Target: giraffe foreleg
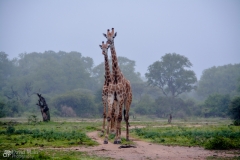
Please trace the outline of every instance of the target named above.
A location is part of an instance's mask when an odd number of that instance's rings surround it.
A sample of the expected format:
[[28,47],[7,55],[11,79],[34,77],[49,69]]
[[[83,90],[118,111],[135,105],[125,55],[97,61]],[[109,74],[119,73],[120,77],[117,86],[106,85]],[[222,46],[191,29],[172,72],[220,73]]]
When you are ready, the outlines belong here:
[[116,123],[115,125],[116,121],[116,111],[117,103],[118,103],[115,99],[113,102],[112,116],[111,123],[111,132],[112,134],[116,134],[116,128],[115,130]]
[[117,125],[118,135],[116,135],[117,139],[117,144],[120,144],[121,142],[121,129],[122,115],[123,100],[122,98],[119,103],[119,111],[117,121],[118,122]]
[[105,129],[106,115],[106,110],[107,102],[107,98],[105,97],[103,97],[103,107],[104,105],[103,114],[103,122],[102,131],[102,135],[104,135]]
[[108,97],[108,107],[107,122],[107,131],[105,137],[104,144],[108,144],[109,130],[109,129],[111,125],[112,114],[113,100],[113,95],[109,94]]
[[116,101],[115,112],[115,117],[114,115],[115,121],[115,126],[114,124],[115,130],[115,135],[114,144],[117,144],[117,139],[119,132],[118,126],[118,122],[119,108],[119,101]]

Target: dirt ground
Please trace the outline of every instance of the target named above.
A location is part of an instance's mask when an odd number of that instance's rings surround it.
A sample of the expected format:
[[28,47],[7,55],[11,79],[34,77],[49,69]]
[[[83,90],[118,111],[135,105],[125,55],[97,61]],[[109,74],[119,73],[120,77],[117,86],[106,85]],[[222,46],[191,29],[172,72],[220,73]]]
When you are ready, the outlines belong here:
[[98,136],[98,131],[94,131],[94,132],[87,133],[89,137],[96,141],[100,144],[99,146],[89,147],[74,147],[70,149],[72,150],[81,151],[85,151],[91,154],[99,156],[110,157],[115,159],[132,160],[147,160],[145,159],[152,160],[161,160],[161,159],[165,160],[169,159],[170,160],[184,160],[201,159],[205,159],[210,156],[216,157],[227,157],[240,156],[240,154],[232,154],[228,151],[211,151],[198,147],[189,147],[171,146],[167,146],[150,143],[138,140],[134,140],[130,138],[130,140],[133,140],[135,144],[136,148],[119,148],[119,144],[117,145],[109,142],[108,144],[103,144],[103,139]]

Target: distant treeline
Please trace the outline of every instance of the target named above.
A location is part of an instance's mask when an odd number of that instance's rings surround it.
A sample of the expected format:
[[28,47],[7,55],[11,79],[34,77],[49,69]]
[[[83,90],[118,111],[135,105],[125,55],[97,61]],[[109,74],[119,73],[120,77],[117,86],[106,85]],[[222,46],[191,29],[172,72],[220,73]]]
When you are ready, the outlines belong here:
[[[36,53],[38,52],[20,54],[18,58],[10,60],[5,52],[0,52],[0,117],[9,116],[23,116],[27,114],[35,114],[39,112],[39,108],[35,105],[37,101],[36,93],[41,93],[45,98],[48,103],[52,115],[59,116],[72,117],[76,116],[83,117],[101,117],[103,109],[102,104],[101,93],[104,80],[104,62],[94,67],[94,60],[89,57],[84,57],[80,52],[62,52],[47,51],[43,53]],[[183,93],[174,98],[164,95],[159,87],[149,86],[147,82],[142,79],[140,73],[135,70],[135,61],[124,57],[118,57],[120,67],[125,77],[131,82],[133,97],[130,114],[135,115],[139,114],[144,115],[148,115],[160,117],[166,117],[170,113],[175,117],[183,118],[189,116],[206,116],[204,117],[219,116],[224,117],[228,116],[228,105],[233,97],[239,95],[240,77],[240,64],[232,64],[205,69],[199,81],[196,83],[197,89],[187,93]]]

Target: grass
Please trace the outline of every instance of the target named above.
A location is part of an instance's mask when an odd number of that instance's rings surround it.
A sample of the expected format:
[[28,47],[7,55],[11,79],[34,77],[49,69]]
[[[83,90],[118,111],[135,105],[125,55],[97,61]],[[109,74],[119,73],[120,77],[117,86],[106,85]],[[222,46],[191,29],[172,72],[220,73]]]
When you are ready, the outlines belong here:
[[46,123],[42,122],[36,125],[30,125],[26,123],[23,123],[15,125],[10,125],[6,123],[2,123],[2,127],[0,130],[0,148],[11,148],[13,149],[18,148],[41,147],[45,146],[52,147],[62,147],[77,146],[81,145],[90,146],[97,145],[97,143],[86,136],[86,132],[92,131],[97,129],[98,124],[92,124],[85,122],[73,123],[75,122],[50,122]]
[[110,160],[113,158],[105,157],[101,157],[94,155],[90,155],[85,152],[76,151],[68,150],[52,149],[44,150],[35,149],[34,151],[21,149],[14,152],[16,153],[8,157],[8,159],[20,159],[37,160],[54,160],[58,159],[65,160]]
[[[28,125],[27,118],[13,119],[4,119],[1,119],[0,126],[0,150],[2,155],[5,150],[13,150],[18,151],[31,149],[32,150],[36,150],[37,154],[32,155],[27,159],[98,159],[111,159],[109,158],[92,155],[88,155],[88,153],[75,150],[68,150],[69,147],[80,146],[86,147],[95,145],[99,145],[85,134],[92,131],[100,130],[102,126],[102,119],[97,120],[93,119],[86,119],[76,118],[78,119],[51,118],[55,121],[46,122],[39,122]],[[190,118],[182,120],[176,120],[174,119],[172,124],[168,124],[166,119],[155,119],[144,117],[137,117],[137,119],[131,119],[129,124],[135,128],[130,130],[130,135],[132,138],[143,139],[141,140],[167,145],[192,146],[199,146],[204,147],[207,149],[229,149],[233,148],[238,149],[240,148],[240,126],[232,126],[230,120],[226,119],[212,118],[213,119],[195,118]],[[124,138],[122,138],[122,145],[131,145],[135,142],[128,141]],[[122,132],[125,132],[125,122],[122,120]],[[114,135],[109,136],[110,141],[114,142]],[[136,128],[141,126],[145,128]],[[215,157],[208,157],[214,159]]]
[[240,149],[240,127],[236,126],[218,125],[210,125],[196,126],[192,125],[191,127],[188,125],[181,125],[177,125],[156,127],[149,126],[145,128],[138,128],[131,130],[131,134],[142,139],[145,139],[152,142],[167,145],[192,146],[199,146],[204,147],[207,149]]
[[[102,124],[99,122],[94,122],[96,123],[80,121],[82,122],[40,122],[34,125],[31,125],[24,121],[20,123],[3,121],[4,122],[0,122],[0,146],[1,156],[5,150],[17,151],[32,149],[36,147],[38,154],[32,155],[28,159],[63,159],[106,159],[100,157],[87,155],[87,154],[82,152],[76,151],[69,151],[57,150],[58,149],[63,149],[67,147],[80,146],[91,146],[98,145],[98,143],[89,138],[86,134],[88,132],[95,131]],[[56,148],[56,150],[48,150],[44,148]]]

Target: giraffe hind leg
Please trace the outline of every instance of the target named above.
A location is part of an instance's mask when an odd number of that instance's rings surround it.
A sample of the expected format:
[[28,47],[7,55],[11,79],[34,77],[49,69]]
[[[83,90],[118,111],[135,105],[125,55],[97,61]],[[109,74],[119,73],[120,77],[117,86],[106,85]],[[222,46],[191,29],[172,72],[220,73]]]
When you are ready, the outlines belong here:
[[130,123],[128,122],[129,118],[129,116],[126,116],[126,109],[124,109],[124,119],[128,126],[130,127]]
[[129,126],[130,128],[129,119],[129,112],[132,99],[132,96],[130,92],[129,96],[125,102],[127,102],[125,104],[126,108],[124,108],[124,119],[126,123],[126,140],[129,141]]
[[105,127],[106,115],[106,104],[104,102],[104,106],[103,117],[103,124],[101,134],[101,136],[103,136],[105,131]]
[[122,114],[123,100],[124,99],[120,100],[119,108],[119,112],[117,121],[118,121],[117,127],[118,131],[117,140],[117,144],[121,144],[121,128]]

